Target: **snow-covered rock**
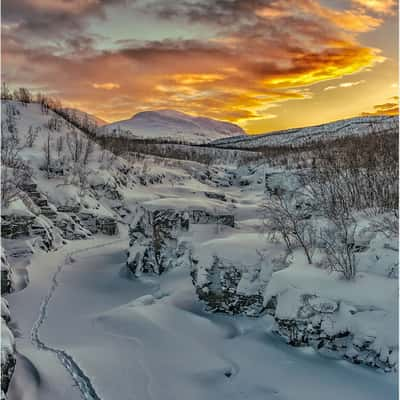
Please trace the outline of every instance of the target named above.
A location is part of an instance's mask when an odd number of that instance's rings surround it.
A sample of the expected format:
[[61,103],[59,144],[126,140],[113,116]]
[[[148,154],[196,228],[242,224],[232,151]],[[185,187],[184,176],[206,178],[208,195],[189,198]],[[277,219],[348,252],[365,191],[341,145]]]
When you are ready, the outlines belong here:
[[342,358],[358,364],[363,364],[388,371],[398,367],[398,339],[396,331],[398,313],[396,304],[393,300],[397,295],[397,284],[394,279],[360,272],[354,281],[343,281],[338,275],[307,265],[302,266],[294,264],[287,269],[274,273],[271,280],[264,293],[264,307],[275,318],[275,331],[290,344],[296,346],[312,346],[318,351],[331,357]]
[[150,211],[143,208],[139,208],[136,213],[135,218],[130,227],[129,233],[130,237],[130,245],[127,265],[130,270],[137,275],[144,273],[153,273],[160,274],[174,266],[178,256],[178,236],[181,231],[189,230],[189,217],[187,212],[178,210],[168,209],[154,210]]
[[7,293],[11,293],[13,290],[13,282],[12,275],[13,277],[12,269],[9,263],[4,250],[3,247],[0,247],[1,255],[1,261],[0,266],[1,270],[1,292],[3,295]]
[[192,257],[192,264],[193,268],[191,273],[198,297],[205,302],[210,310],[225,312],[231,314],[244,314],[254,316],[259,315],[263,308],[263,294],[273,272],[287,266],[285,251],[281,245],[268,243],[267,238],[263,235],[253,233],[243,234],[238,233],[227,237],[209,240],[199,245],[195,246]]
[[12,332],[8,326],[8,322],[10,321],[10,314],[8,308],[8,303],[2,296],[1,301],[1,343],[0,347],[1,355],[1,394],[2,398],[6,398],[6,394],[8,390],[11,379],[15,369],[16,360],[15,353],[16,353],[14,336]]

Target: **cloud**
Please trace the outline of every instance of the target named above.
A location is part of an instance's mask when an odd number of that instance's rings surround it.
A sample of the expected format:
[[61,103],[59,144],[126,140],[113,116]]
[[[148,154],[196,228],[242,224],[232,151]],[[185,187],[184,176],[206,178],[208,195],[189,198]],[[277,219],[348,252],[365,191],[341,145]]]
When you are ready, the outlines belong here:
[[356,5],[359,5],[364,7],[377,13],[388,14],[394,14],[397,6],[397,1],[395,0],[353,0]]
[[46,40],[64,38],[73,33],[81,33],[85,28],[87,19],[91,17],[103,19],[106,17],[106,8],[112,6],[125,3],[125,0],[13,0],[2,2],[2,16],[3,22],[15,24],[18,26],[18,34],[26,40],[32,40],[39,37]]
[[120,88],[120,85],[117,83],[108,82],[106,83],[93,83],[92,85],[95,89],[99,89],[110,90]]
[[394,96],[389,99],[390,100],[394,100],[397,102],[388,102],[383,104],[379,104],[374,106],[374,111],[372,112],[364,112],[360,115],[364,116],[383,115],[387,115],[392,116],[399,115],[399,98],[398,96]]
[[[308,89],[309,85],[353,74],[383,60],[378,50],[361,45],[357,39],[357,33],[372,29],[381,22],[377,17],[368,18],[364,11],[350,10],[339,11],[324,7],[315,0],[215,0],[170,2],[155,0],[150,3],[129,1],[133,8],[166,19],[182,19],[213,26],[214,35],[211,39],[142,41],[131,39],[119,41],[112,49],[100,50],[96,43],[102,39],[95,37],[84,29],[87,18],[106,18],[106,8],[120,4],[123,0],[62,0],[55,2],[48,0],[21,0],[7,2],[4,13],[8,28],[3,30],[2,51],[3,76],[9,83],[38,87],[59,96],[71,106],[77,107],[111,121],[125,118],[140,110],[167,107],[234,121],[269,118],[268,107],[288,101],[310,98],[312,94]],[[54,33],[53,41],[43,40],[40,36],[50,36]],[[353,86],[363,81],[344,83]]]
[[327,91],[339,88],[348,88],[360,85],[361,84],[366,83],[366,81],[364,80],[358,80],[360,81],[346,82],[340,83],[339,85],[335,86],[329,86],[324,88],[324,89],[322,90]]

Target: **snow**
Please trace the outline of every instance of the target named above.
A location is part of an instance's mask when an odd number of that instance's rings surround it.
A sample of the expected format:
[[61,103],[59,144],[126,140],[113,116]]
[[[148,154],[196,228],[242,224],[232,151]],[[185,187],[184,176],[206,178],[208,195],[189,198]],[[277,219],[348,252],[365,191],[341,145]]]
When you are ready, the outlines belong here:
[[130,119],[123,121],[115,122],[104,126],[98,133],[107,135],[118,134],[120,130],[128,131],[129,136],[139,138],[160,138],[174,140],[179,140],[195,142],[199,143],[206,142],[228,136],[241,135],[245,132],[238,126],[231,123],[219,121],[203,117],[197,117],[172,110],[160,110],[156,111],[147,111],[136,114]]
[[273,258],[269,252],[274,251],[279,252],[279,248],[268,246],[268,242],[265,235],[253,233],[237,233],[230,236],[210,240],[203,243],[196,250],[196,257],[201,265],[211,265],[213,257],[216,256],[225,260],[231,261],[238,265],[238,269],[242,264],[251,265],[260,264],[261,260],[261,255],[266,258]]
[[[290,257],[290,267],[282,269],[286,256],[282,245],[264,234],[262,207],[266,197],[264,175],[268,173],[270,186],[292,189],[298,184],[292,172],[261,165],[254,167],[231,165],[206,166],[190,161],[165,160],[145,156],[144,160],[129,162],[106,153],[103,160],[97,145],[88,163],[88,181],[91,189],[84,190],[67,178],[56,177],[49,180],[39,168],[43,161],[42,147],[47,137],[45,122],[55,116],[42,114],[38,105],[32,104],[25,107],[15,104],[21,114],[16,121],[20,134],[24,135],[30,125],[42,128],[41,133],[33,148],[24,149],[21,156],[33,166],[39,191],[46,194],[52,206],[81,204],[83,212],[116,217],[114,205],[126,207],[132,213],[120,221],[118,238],[107,238],[94,235],[87,240],[71,241],[47,253],[33,247],[30,241],[4,239],[3,244],[14,270],[17,291],[8,296],[12,319],[17,322],[20,335],[15,339],[18,352],[17,367],[9,392],[9,400],[70,400],[82,398],[82,390],[93,399],[92,390],[102,400],[131,398],[155,400],[198,399],[241,399],[317,400],[350,399],[355,400],[396,399],[397,375],[393,372],[385,374],[343,361],[329,360],[310,349],[297,349],[290,347],[274,334],[272,316],[250,317],[208,313],[197,297],[188,265],[179,263],[159,277],[142,275],[137,279],[126,269],[128,243],[127,224],[137,221],[144,209],[205,210],[212,214],[234,214],[236,227],[196,224],[178,238],[180,243],[192,244],[194,256],[203,267],[199,271],[204,281],[214,255],[242,272],[237,293],[244,295],[257,294],[265,288],[265,304],[274,296],[279,297],[276,314],[283,318],[295,318],[306,294],[311,308],[328,316],[323,321],[323,331],[332,334],[351,328],[355,341],[363,342],[366,336],[373,338],[372,345],[382,357],[396,357],[395,352],[388,356],[388,348],[397,348],[397,280],[389,277],[389,272],[397,267],[397,242],[379,233],[364,232],[359,239],[368,247],[357,255],[360,267],[355,281],[345,281],[336,274],[307,264],[299,251]],[[109,188],[119,190],[122,200],[108,199],[103,193]],[[207,198],[204,192],[217,192],[225,195],[227,201]],[[26,211],[22,202],[18,200],[9,208],[13,213]],[[129,168],[126,185],[117,184],[123,168]],[[53,138],[65,136],[71,127],[63,125]],[[164,112],[161,119],[179,120],[179,114]],[[199,176],[207,174],[211,176],[199,182]]]
[[318,140],[330,140],[342,137],[351,136],[359,136],[366,135],[372,132],[375,133],[381,132],[397,126],[398,130],[398,116],[368,116],[366,117],[359,117],[327,123],[322,125],[271,132],[266,134],[252,135],[244,135],[231,138],[225,138],[214,141],[212,144],[219,147],[249,148],[263,146],[279,146],[288,144],[299,145],[312,142]]
[[13,215],[25,217],[34,217],[35,215],[31,212],[20,198],[16,198],[16,199],[12,201],[8,207],[2,210],[2,215]]
[[[269,320],[208,314],[204,312],[195,295],[188,272],[184,267],[176,269],[159,278],[129,279],[124,267],[125,257],[125,245],[123,241],[73,255],[74,262],[65,265],[57,278],[58,284],[47,307],[46,316],[40,329],[40,337],[49,346],[65,350],[74,359],[89,378],[100,399],[129,398],[173,400],[178,398],[203,399],[283,399],[331,400],[339,398],[359,400],[394,398],[396,385],[394,377],[346,363],[326,359],[316,354],[291,348],[269,333],[271,325]],[[31,359],[45,384],[36,386],[37,397],[29,400],[68,399],[80,398],[75,388],[71,385],[69,376],[62,373],[49,352],[37,352],[29,342],[29,333],[38,311],[40,303],[63,256],[71,250],[64,249],[50,256],[37,254],[30,270],[31,282],[25,290],[10,296],[12,312],[20,322],[22,337],[17,339],[18,348]],[[59,389],[55,398],[54,389],[49,383],[57,384]],[[97,239],[89,245],[102,244]],[[12,389],[9,398],[14,399]],[[48,381],[50,370],[52,382]]]

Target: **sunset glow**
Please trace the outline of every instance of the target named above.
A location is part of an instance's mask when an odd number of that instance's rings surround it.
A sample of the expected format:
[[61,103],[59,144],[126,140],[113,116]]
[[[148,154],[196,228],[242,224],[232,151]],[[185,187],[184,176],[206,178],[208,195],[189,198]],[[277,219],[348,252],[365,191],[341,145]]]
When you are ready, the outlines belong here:
[[3,2],[2,78],[14,87],[23,85],[58,97],[67,105],[79,108],[110,122],[128,118],[139,111],[166,108],[237,123],[250,133],[260,133],[279,129],[316,124],[358,115],[398,113],[398,69],[397,2],[393,0],[258,0],[254,1],[228,0],[167,1],[93,0],[18,0]]

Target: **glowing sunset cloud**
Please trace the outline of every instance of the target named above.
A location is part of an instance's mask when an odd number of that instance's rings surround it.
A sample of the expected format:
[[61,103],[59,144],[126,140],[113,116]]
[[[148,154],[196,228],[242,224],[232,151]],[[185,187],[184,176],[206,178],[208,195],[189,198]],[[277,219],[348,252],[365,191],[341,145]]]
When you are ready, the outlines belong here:
[[23,85],[59,96],[63,101],[108,121],[124,119],[139,111],[166,108],[237,122],[250,133],[315,124],[366,113],[388,113],[396,110],[398,52],[396,2],[392,0],[350,0],[326,2],[319,0],[198,0],[194,1],[130,0],[16,0],[3,2],[2,61],[3,79],[13,86]]

